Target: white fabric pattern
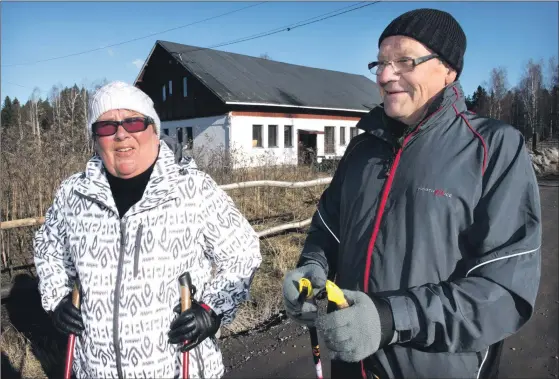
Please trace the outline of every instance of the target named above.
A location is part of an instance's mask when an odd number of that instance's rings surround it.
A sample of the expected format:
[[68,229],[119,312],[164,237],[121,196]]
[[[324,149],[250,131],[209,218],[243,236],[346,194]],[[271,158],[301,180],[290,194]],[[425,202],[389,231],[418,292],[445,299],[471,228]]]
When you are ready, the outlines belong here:
[[[77,273],[82,289],[81,311],[86,328],[81,337],[76,339],[74,370],[78,378],[176,378],[181,374],[182,356],[176,345],[169,345],[167,335],[171,321],[177,316],[172,309],[180,300],[178,277],[187,270],[197,290],[195,298],[203,301],[223,316],[222,325],[232,322],[240,302],[247,299],[252,279],[261,262],[258,236],[227,194],[207,175],[192,166],[180,166],[175,163],[173,154],[166,144],[161,144],[159,156],[142,198],[120,219],[99,157],[95,156],[89,161],[85,172],[73,175],[62,183],[46,216],[46,220],[34,237],[34,251],[42,303],[45,310],[53,310],[62,298],[70,292]],[[224,372],[221,353],[215,339],[209,338],[190,352],[189,374],[191,378],[220,378]],[[211,275],[212,261],[215,265],[215,275]]]

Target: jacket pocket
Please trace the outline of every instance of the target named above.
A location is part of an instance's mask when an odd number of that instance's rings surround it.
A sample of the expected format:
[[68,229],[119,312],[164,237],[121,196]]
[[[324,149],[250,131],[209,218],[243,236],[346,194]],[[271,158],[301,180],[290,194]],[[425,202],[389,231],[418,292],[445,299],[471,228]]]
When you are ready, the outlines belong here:
[[140,224],[138,228],[135,240],[134,251],[134,265],[133,274],[134,278],[136,278],[138,274],[139,268],[139,261],[140,257],[139,256],[141,248],[141,239],[143,228],[143,224]]

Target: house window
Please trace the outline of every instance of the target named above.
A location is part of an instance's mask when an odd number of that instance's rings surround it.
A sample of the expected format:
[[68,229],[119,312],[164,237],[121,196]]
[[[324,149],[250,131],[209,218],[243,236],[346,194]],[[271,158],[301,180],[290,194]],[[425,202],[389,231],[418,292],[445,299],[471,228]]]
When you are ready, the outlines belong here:
[[165,128],[164,130],[163,128],[163,133],[168,136],[169,134],[169,129]]
[[163,85],[162,90],[162,98],[164,102],[166,99],[166,85]]
[[335,152],[335,127],[331,126],[326,126],[325,129],[324,148],[325,154],[334,154]]
[[262,147],[262,125],[253,125],[252,142],[252,146],[255,147]]
[[169,95],[172,95],[172,80],[169,80]]
[[183,77],[183,97],[187,97],[187,77]]
[[186,131],[186,138],[185,145],[188,150],[191,150],[193,147],[193,127],[185,127]]
[[185,146],[187,150],[188,149],[192,149],[193,145],[193,127],[179,127],[176,129],[177,135],[177,141],[181,146]]
[[285,125],[284,128],[284,147],[293,147],[292,134],[292,126],[290,125]]
[[358,135],[358,129],[355,127],[350,127],[350,139],[351,139]]
[[277,139],[278,126],[276,125],[268,125],[268,147],[278,147]]
[[340,127],[340,145],[342,146],[346,145],[346,136],[345,127]]
[[177,137],[177,141],[181,146],[183,142],[183,129],[181,128],[177,128],[176,131]]

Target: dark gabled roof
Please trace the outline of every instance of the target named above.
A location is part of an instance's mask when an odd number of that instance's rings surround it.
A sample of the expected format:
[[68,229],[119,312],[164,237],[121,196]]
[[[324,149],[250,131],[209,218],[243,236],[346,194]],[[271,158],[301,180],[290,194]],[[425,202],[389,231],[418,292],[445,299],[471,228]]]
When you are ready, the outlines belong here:
[[265,105],[273,105],[360,111],[366,112],[381,102],[380,95],[377,84],[365,76],[286,63],[244,55],[162,41],[156,41],[190,72],[227,104],[234,103],[247,103]]

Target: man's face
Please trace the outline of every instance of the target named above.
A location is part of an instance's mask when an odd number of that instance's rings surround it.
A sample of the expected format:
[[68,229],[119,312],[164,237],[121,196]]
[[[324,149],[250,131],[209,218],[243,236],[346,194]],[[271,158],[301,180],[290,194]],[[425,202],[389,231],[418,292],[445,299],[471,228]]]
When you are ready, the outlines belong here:
[[[127,132],[121,124],[114,135],[106,136],[96,136],[97,146],[97,151],[101,158],[107,170],[114,176],[125,179],[134,177],[140,174],[149,168],[157,158],[159,145],[159,139],[152,124],[146,130],[138,132],[132,133]],[[97,121],[119,121],[127,118],[136,117],[146,117],[136,112],[124,109],[117,109],[106,112],[99,117]]]
[[[428,105],[434,96],[446,86],[455,80],[456,73],[448,68],[437,59],[432,59],[418,65],[409,72],[395,73],[393,67],[388,65],[377,76],[377,82],[383,89],[384,106],[385,112],[389,117],[396,119],[408,125],[413,125],[421,120]],[[417,58],[432,54],[425,45],[411,38],[403,36],[392,36],[383,40],[380,46],[378,57],[378,61],[387,61],[405,58]]]

